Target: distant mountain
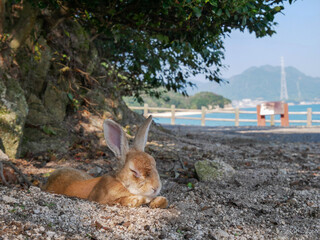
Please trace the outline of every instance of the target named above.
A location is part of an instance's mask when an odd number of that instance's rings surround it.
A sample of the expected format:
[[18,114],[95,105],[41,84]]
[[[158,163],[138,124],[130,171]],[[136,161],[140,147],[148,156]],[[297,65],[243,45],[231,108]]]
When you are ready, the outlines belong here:
[[[195,82],[199,88],[187,92],[191,94],[200,91],[210,91],[223,96],[232,100],[239,100],[248,98],[253,99],[261,99],[271,101],[275,101],[280,99],[281,79],[281,66],[275,66],[265,65],[267,66],[256,67],[252,67],[246,70],[242,73],[225,80],[230,83],[223,83],[219,84],[207,82]],[[320,77],[316,78],[308,76],[293,67],[285,67],[286,74],[287,86],[289,100],[294,101],[311,101],[316,99],[320,100]]]

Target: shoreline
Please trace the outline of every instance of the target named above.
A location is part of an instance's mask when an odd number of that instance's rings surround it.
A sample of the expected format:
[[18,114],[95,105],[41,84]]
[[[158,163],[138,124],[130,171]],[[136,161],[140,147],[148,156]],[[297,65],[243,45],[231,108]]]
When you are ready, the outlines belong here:
[[[201,115],[202,113],[200,109],[196,111],[177,111],[175,112],[175,116],[182,116],[197,115]],[[214,113],[215,112],[219,111],[219,113],[225,111],[227,112],[225,113],[229,113],[229,111],[235,111],[235,108],[217,108],[215,109],[208,109],[206,110],[206,114]],[[160,113],[149,113],[149,115],[152,115],[154,117],[171,117],[171,112],[162,112]]]
[[[175,112],[175,116],[181,116],[196,115],[201,115],[201,111],[191,111],[189,112]],[[171,112],[164,112],[162,113],[153,113],[149,115],[152,115],[154,117],[169,117],[170,119],[171,115]]]

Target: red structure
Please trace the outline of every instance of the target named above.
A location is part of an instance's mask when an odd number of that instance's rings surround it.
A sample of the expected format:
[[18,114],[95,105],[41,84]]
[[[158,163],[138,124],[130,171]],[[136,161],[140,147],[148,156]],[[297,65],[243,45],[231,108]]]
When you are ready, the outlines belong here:
[[265,126],[266,124],[266,120],[265,116],[268,115],[273,115],[280,114],[281,116],[281,126],[285,126],[283,127],[289,126],[289,119],[288,108],[288,104],[283,102],[268,102],[264,103],[260,104],[262,105],[257,105],[257,116],[258,126]]

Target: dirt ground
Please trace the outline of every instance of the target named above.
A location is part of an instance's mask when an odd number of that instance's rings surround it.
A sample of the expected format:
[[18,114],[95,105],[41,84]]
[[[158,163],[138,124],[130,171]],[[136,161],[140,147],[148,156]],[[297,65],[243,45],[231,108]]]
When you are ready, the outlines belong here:
[[[48,153],[23,159],[12,160],[30,179],[35,186],[24,190],[19,187],[10,188],[0,185],[0,239],[320,239],[320,128],[234,127],[200,127],[166,126],[165,132],[152,128],[146,151],[155,157],[163,184],[162,195],[169,199],[169,209],[151,209],[146,206],[138,208],[130,208],[118,206],[105,206],[83,200],[45,193],[38,188],[51,170],[63,166],[70,166],[87,171],[95,177],[112,171],[116,165],[115,159],[105,145],[102,139],[86,139],[69,149],[68,155],[60,156],[53,153]],[[194,169],[194,162],[205,159],[211,160],[218,159],[231,165],[236,171],[235,175],[213,182],[199,182]]]

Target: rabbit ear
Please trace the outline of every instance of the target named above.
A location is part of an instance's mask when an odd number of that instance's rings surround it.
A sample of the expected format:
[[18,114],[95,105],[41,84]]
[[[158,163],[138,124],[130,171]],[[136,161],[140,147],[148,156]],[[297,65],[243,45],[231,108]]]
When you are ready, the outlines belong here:
[[125,161],[127,152],[129,151],[129,148],[125,133],[120,125],[113,121],[109,119],[106,119],[103,124],[104,132],[104,136],[107,144],[110,149],[115,155],[115,156],[123,161],[123,164]]
[[133,146],[135,149],[143,152],[147,141],[149,128],[151,124],[152,120],[152,116],[150,115],[141,126],[138,131],[135,137],[134,141]]

